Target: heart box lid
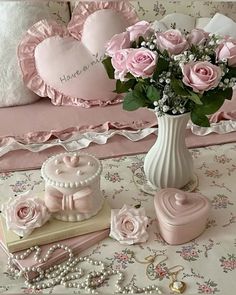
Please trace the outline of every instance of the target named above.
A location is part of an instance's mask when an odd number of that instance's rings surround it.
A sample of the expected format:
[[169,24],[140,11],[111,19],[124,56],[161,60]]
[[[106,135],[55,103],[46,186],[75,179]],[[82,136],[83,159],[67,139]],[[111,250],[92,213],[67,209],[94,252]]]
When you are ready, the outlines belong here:
[[173,188],[167,188],[161,190],[157,192],[154,198],[154,204],[158,221],[165,223],[175,226],[179,226],[190,223],[196,220],[196,221],[208,215],[210,208],[210,203],[208,199],[204,196],[199,193],[192,193],[186,192]]

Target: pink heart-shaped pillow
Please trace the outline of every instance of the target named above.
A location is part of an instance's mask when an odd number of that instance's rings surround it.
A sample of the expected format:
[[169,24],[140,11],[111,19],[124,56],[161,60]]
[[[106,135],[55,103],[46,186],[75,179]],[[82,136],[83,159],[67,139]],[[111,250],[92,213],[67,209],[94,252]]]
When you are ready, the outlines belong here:
[[123,32],[127,26],[131,25],[138,21],[136,13],[130,5],[126,1],[103,2],[94,2],[80,3],[74,10],[71,21],[66,28],[54,22],[45,20],[40,21],[30,28],[18,48],[18,56],[20,65],[23,75],[23,79],[27,87],[40,96],[45,97],[50,97],[54,105],[76,105],[86,107],[94,105],[103,105],[118,103],[122,99],[112,92],[115,88],[115,81],[109,79],[105,70],[101,62],[104,56],[105,49],[105,45],[111,37],[115,34]]

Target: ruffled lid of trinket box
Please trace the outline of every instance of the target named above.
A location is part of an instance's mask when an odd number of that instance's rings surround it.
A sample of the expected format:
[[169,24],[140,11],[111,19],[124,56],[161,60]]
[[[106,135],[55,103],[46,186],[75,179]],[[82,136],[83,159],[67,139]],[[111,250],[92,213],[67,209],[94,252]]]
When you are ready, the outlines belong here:
[[74,188],[83,186],[91,184],[96,178],[100,176],[102,169],[100,161],[95,157],[91,155],[83,153],[63,153],[51,157],[44,162],[41,169],[42,178],[43,177],[47,184],[54,186],[65,188]]
[[210,203],[208,199],[204,196],[199,193],[192,193],[186,192],[173,188],[166,188],[168,189],[163,189],[157,192],[154,198],[154,204],[158,220],[169,225],[178,226],[190,223],[198,220],[202,218],[206,218],[208,215],[210,207]]

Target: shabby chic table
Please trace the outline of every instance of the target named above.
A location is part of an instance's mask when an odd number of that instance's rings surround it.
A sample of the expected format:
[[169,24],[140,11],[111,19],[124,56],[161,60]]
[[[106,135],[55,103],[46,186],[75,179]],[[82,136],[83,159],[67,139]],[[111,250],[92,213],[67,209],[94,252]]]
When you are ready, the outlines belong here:
[[[178,279],[186,283],[187,287],[184,295],[205,294],[233,295],[236,285],[236,143],[211,146],[203,148],[191,149],[195,165],[195,170],[198,180],[198,185],[196,190],[208,197],[212,205],[209,219],[205,231],[201,236],[186,244],[175,246],[168,245],[159,234],[153,204],[153,196],[146,194],[140,189],[144,179],[143,166],[144,155],[128,156],[103,160],[103,171],[101,184],[104,196],[109,202],[112,208],[121,208],[124,203],[134,206],[139,205],[145,207],[149,222],[149,242],[140,245],[130,246],[121,245],[116,241],[108,238],[80,254],[87,255],[94,259],[100,259],[113,268],[121,270],[125,276],[124,285],[143,287],[152,284],[158,285],[164,294],[172,294],[169,289],[170,280],[168,270],[177,265],[181,265],[184,269],[178,275]],[[44,186],[39,170],[10,173],[0,173],[0,203],[6,201],[9,196],[17,195],[30,189],[36,192],[43,190]],[[25,287],[23,279],[14,280],[6,273],[6,255],[0,250],[0,293],[7,294],[34,293],[34,291]],[[82,290],[72,289],[66,289],[62,286],[57,286],[52,288],[35,292],[40,294],[55,293],[63,293],[84,294]],[[102,294],[111,294],[115,292],[114,281],[112,278],[97,290]],[[136,261],[145,261],[146,257],[158,255],[153,263],[145,264]]]

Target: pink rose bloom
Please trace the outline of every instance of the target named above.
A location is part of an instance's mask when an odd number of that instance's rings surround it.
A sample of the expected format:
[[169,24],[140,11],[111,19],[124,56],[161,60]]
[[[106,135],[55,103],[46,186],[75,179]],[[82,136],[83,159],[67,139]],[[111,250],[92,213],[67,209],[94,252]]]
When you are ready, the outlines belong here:
[[152,76],[156,66],[157,59],[157,55],[152,51],[148,49],[144,48],[140,48],[138,49],[133,49],[129,54],[127,58],[126,66],[129,73],[130,72],[133,76],[138,77],[147,78]]
[[40,227],[48,221],[50,217],[50,213],[42,200],[33,196],[31,191],[26,193],[18,196],[13,199],[11,198],[7,203],[2,205],[2,212],[6,220],[7,229],[14,231],[18,235],[24,237],[30,235],[35,228]]
[[193,29],[188,36],[187,39],[190,45],[204,45],[209,39],[209,33],[208,33],[201,29]]
[[126,65],[128,54],[134,49],[123,49],[116,52],[115,53],[112,57],[111,61],[112,65],[115,70],[115,75],[114,73],[115,78],[120,80],[123,81],[125,80],[125,77],[128,72]]
[[232,67],[236,67],[236,40],[229,39],[229,40],[224,42],[220,44],[216,50],[216,54],[217,60],[221,60],[226,59],[228,60],[228,65]]
[[144,208],[135,209],[135,208],[125,205],[120,209],[115,209],[111,210],[111,226],[110,237],[111,237],[117,240],[122,244],[126,244],[130,245],[132,244],[146,242],[148,238],[148,234],[146,230],[148,223],[148,218],[146,217]]
[[132,41],[136,41],[141,35],[144,38],[148,37],[153,30],[152,29],[150,23],[149,23],[146,21],[141,21],[135,24],[136,25],[131,26],[126,29],[129,32],[130,36],[130,40]]
[[187,64],[186,64],[182,67],[183,79],[183,83],[188,86],[192,88],[194,92],[201,93],[217,87],[220,81],[222,76],[222,72],[220,68],[220,67],[214,65],[207,61],[203,61],[205,62],[191,62]]
[[170,55],[177,55],[181,53],[187,49],[189,45],[186,39],[179,30],[178,30],[171,29],[164,32],[157,32],[156,35],[157,41],[157,45],[161,51],[167,50],[168,51]]
[[122,32],[124,33],[114,35],[107,44],[106,47],[106,51],[107,55],[111,56],[112,57],[115,53],[117,51],[121,49],[125,49],[130,47],[130,37],[128,32]]

